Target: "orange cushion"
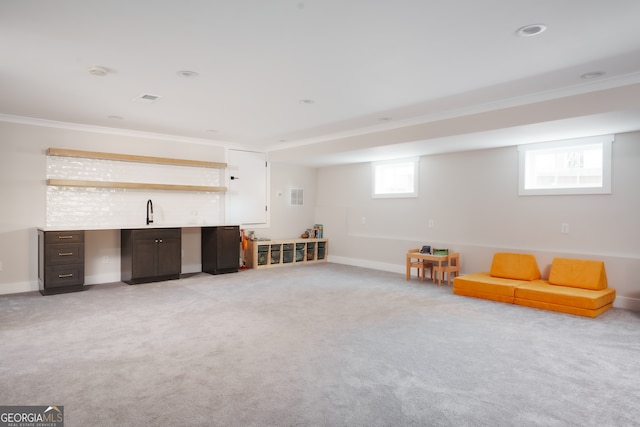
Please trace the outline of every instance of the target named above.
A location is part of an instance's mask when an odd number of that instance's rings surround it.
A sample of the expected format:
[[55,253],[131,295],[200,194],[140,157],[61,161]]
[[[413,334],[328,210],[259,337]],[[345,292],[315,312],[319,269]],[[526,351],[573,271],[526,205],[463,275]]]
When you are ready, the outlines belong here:
[[561,286],[553,285],[543,280],[536,280],[521,285],[515,288],[515,296],[516,300],[526,300],[542,302],[558,305],[588,309],[597,309],[613,302],[616,294],[615,289],[590,290],[572,287]]
[[480,291],[466,289],[454,288],[453,293],[457,295],[472,297],[490,300],[507,303],[514,303],[514,296],[507,296],[489,293],[484,292]]
[[594,318],[598,316],[612,307],[612,303],[608,304],[597,309],[587,309],[544,302],[514,298],[514,304],[518,305],[559,312],[576,315],[579,315]]
[[534,256],[529,254],[507,253],[495,253],[493,259],[490,271],[490,276],[519,280],[533,280],[540,279],[541,275]]
[[549,284],[595,290],[606,289],[608,285],[603,261],[584,260],[561,258],[554,258],[551,268],[549,278]]
[[514,288],[518,285],[529,282],[508,279],[497,277],[493,277],[484,271],[483,273],[475,273],[457,277],[454,278],[454,294],[457,290],[479,292],[485,294],[498,295],[513,298],[514,294]]

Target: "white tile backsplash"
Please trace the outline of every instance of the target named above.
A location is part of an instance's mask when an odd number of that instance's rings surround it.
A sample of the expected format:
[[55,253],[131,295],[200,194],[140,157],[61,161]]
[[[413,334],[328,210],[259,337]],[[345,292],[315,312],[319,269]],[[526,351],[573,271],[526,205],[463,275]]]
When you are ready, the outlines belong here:
[[[224,193],[133,189],[118,189],[54,186],[47,186],[47,199],[46,227],[103,228],[146,227],[146,206],[148,198],[152,200],[154,211],[154,225],[183,226],[215,225],[224,223]],[[224,186],[224,173],[222,169],[89,159],[47,156],[47,178],[167,184],[210,186]]]

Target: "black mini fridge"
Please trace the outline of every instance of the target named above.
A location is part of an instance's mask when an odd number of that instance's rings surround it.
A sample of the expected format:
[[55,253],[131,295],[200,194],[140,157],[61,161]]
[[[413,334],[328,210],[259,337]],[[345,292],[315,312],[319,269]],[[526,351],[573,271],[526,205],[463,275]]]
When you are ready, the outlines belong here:
[[207,273],[214,274],[230,273],[239,271],[240,255],[240,231],[239,226],[217,226],[215,227],[201,227],[201,234],[202,271]]

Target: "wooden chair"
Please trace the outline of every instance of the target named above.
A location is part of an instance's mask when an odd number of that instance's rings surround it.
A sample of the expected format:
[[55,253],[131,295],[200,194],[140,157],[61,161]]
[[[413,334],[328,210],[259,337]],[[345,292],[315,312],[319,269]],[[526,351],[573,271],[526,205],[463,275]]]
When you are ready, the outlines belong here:
[[[418,277],[421,278],[421,281],[424,281],[426,275],[425,270],[430,270],[430,277],[432,281],[434,277],[433,266],[431,262],[425,260],[417,259],[413,259],[410,263],[410,268],[416,268],[417,270]],[[414,249],[410,249],[409,252],[418,252],[421,250],[418,248]]]
[[459,275],[460,270],[459,259],[459,253],[452,253],[447,258],[447,264],[440,267],[435,265],[432,270],[432,275],[436,276],[438,280],[438,286],[440,286],[442,280],[444,280],[444,274],[447,273],[447,283],[450,287],[452,284],[452,278]]

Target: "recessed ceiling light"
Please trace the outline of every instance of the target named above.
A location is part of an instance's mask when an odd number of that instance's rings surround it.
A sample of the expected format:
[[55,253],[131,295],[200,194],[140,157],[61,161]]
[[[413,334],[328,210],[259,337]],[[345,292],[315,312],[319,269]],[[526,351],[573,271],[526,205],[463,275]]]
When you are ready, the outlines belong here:
[[178,76],[186,78],[194,78],[199,76],[200,75],[196,72],[187,70],[177,71]]
[[106,117],[109,119],[116,120],[123,120],[123,117],[116,115],[110,115]]
[[309,105],[314,103],[315,101],[311,99],[302,99],[299,101],[301,104],[305,104]]
[[592,79],[600,77],[604,75],[606,73],[601,71],[596,71],[594,72],[589,72],[581,75],[581,78],[584,79]]
[[378,120],[382,122],[390,121],[393,119],[390,117],[382,117],[378,119]]
[[88,71],[91,75],[98,76],[105,76],[110,72],[107,68],[99,66],[89,66]]
[[527,25],[520,28],[516,30],[516,35],[523,37],[528,37],[537,35],[543,32],[547,29],[546,25],[542,24],[530,24],[532,25]]
[[206,132],[209,133],[216,133],[219,132],[215,129],[207,129]]

